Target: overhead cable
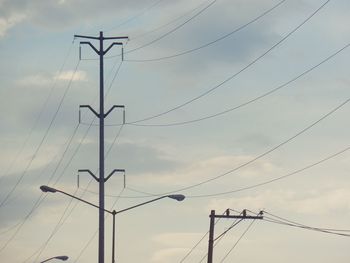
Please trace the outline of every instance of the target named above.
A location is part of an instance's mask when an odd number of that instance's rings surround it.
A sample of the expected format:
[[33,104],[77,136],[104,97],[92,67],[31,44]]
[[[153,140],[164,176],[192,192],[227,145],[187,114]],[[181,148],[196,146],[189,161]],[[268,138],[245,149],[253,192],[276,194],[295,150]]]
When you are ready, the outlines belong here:
[[256,58],[247,65],[245,66],[240,70],[224,80],[215,86],[195,97],[181,104],[170,109],[154,115],[140,119],[128,122],[131,124],[142,122],[163,116],[169,113],[184,107],[185,106],[211,93],[243,72],[265,56],[275,48],[278,46],[294,33],[304,25],[328,4],[330,0],[328,0],[325,2],[319,7],[301,23],[287,34],[281,39],[271,47],[262,54]]
[[177,57],[191,53],[199,50],[212,45],[213,44],[225,39],[230,36],[238,32],[255,22],[262,18],[288,0],[282,0],[272,7],[248,22],[242,25],[230,32],[225,34],[222,36],[214,40],[207,43],[203,44],[198,47],[194,48],[171,55],[156,58],[144,59],[127,59],[124,61],[129,62],[151,62],[160,61]]

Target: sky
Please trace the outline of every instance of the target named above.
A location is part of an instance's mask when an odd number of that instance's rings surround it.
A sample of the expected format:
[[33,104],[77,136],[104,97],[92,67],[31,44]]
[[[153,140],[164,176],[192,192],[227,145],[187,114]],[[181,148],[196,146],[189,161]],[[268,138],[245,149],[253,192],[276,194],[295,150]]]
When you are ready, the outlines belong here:
[[[251,216],[264,210],[264,220],[247,220],[220,219],[215,226],[214,262],[272,262],[347,263],[350,259],[348,249],[350,226],[350,183],[348,176],[350,157],[349,123],[350,77],[347,70],[350,57],[349,0],[131,0],[70,0],[34,1],[0,0],[0,67],[1,71],[0,106],[0,259],[9,263],[39,262],[54,256],[67,255],[70,262],[97,263],[98,241],[98,210],[60,193],[43,194],[38,187],[48,185],[98,205],[98,185],[88,173],[78,173],[78,169],[88,169],[98,175],[98,122],[87,108],[79,109],[79,105],[90,105],[97,110],[99,89],[99,61],[95,52],[73,35],[98,36],[101,30],[105,36],[128,36],[129,40],[123,41],[123,60],[121,46],[115,46],[104,55],[105,112],[114,105],[125,105],[125,124],[122,110],[117,108],[105,118],[105,171],[107,175],[115,169],[125,169],[125,187],[123,174],[115,173],[106,183],[106,209],[119,210],[169,194],[183,194],[187,199],[178,202],[167,198],[118,214],[116,220],[116,262],[174,263],[206,262],[210,210],[222,215],[227,208],[232,215],[239,215],[245,208]],[[105,261],[111,261],[111,216],[105,215]],[[105,48],[113,42],[105,41]]]

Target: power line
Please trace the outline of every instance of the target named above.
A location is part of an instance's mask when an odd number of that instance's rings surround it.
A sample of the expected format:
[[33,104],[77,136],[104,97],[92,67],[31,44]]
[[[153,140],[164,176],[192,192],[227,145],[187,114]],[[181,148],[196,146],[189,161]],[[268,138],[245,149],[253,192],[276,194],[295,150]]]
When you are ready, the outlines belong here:
[[[76,263],[80,258],[87,248],[89,246],[96,236],[98,232],[98,229],[96,229],[96,230],[92,236],[85,245],[80,251],[78,255],[74,261],[74,263]],[[120,197],[125,189],[123,188],[117,197],[117,198],[112,205],[110,210],[112,210],[120,199]],[[105,220],[111,215],[109,214],[108,213],[105,217]]]
[[15,184],[7,194],[0,204],[0,207],[4,205],[4,204],[16,189],[23,179],[27,173],[37,155],[49,133],[50,130],[56,118],[65,98],[71,86],[74,77],[77,71],[79,64],[79,60],[75,68],[69,83],[67,87],[64,92],[63,96],[61,98],[58,106],[51,120],[47,129],[46,130],[44,135],[39,144],[36,148],[34,153],[31,158],[21,175],[17,180]]
[[332,54],[323,60],[290,80],[279,86],[269,91],[238,105],[217,113],[213,114],[203,117],[186,121],[169,123],[165,124],[147,124],[129,123],[125,123],[128,125],[147,127],[166,127],[182,125],[189,124],[209,119],[220,116],[225,114],[236,110],[246,106],[266,97],[284,88],[302,77],[306,75],[331,59],[349,47],[350,43],[349,43],[343,47]]
[[33,207],[31,208],[29,212],[24,219],[19,225],[16,229],[15,233],[8,239],[2,247],[0,247],[0,253],[4,251],[12,241],[18,233],[22,227],[32,214],[35,210],[40,201],[43,194],[41,194],[39,198],[37,200]]
[[[37,126],[48,103],[52,95],[54,88],[56,87],[57,79],[55,79],[45,100],[39,112],[39,113],[35,119],[33,126],[31,127],[29,132],[21,146],[19,151],[16,154],[13,160],[11,161],[9,166],[3,176],[0,177],[0,184],[4,177],[8,176],[8,174],[12,169],[14,165],[17,161],[19,157],[20,156],[27,145],[32,134]],[[65,56],[62,64],[60,68],[59,69],[58,74],[60,74],[65,66],[72,49],[74,42],[72,42]]]
[[153,8],[165,0],[159,0],[153,3],[137,14],[127,19],[123,22],[116,26],[108,30],[106,30],[106,32],[110,32],[111,31],[119,28],[124,25],[129,23],[143,15],[148,11]]
[[238,240],[237,240],[233,246],[222,259],[220,262],[223,263],[221,262],[225,262],[224,261],[232,251],[238,244],[245,235],[247,233],[254,223],[256,219],[254,219],[249,225],[246,229],[242,234]]
[[[28,213],[20,224],[15,224],[19,226],[18,227],[14,233],[6,243],[6,246],[11,242],[18,233],[32,213],[41,205],[44,200],[45,200],[46,196],[44,196],[41,200],[42,194],[36,201],[34,205],[31,209],[29,213]],[[68,162],[61,173],[61,174],[56,180],[54,184],[55,185],[56,185],[65,172],[67,168],[68,168],[74,157],[80,148],[82,144],[82,142],[85,138],[86,137],[91,126],[86,130],[86,132],[83,138],[78,145],[78,146]],[[62,156],[58,164],[55,169],[55,173],[57,171],[58,167],[62,161],[65,154],[70,145],[79,125],[77,125],[67,145],[63,155]],[[122,62],[123,61],[121,61],[115,73],[106,93],[106,97],[108,95],[112,87],[114,81],[119,72]],[[73,78],[76,71],[75,71],[71,78],[71,80],[68,85],[70,88],[70,84]],[[52,174],[48,182],[50,182],[55,174]],[[4,249],[0,249],[0,253],[2,250]],[[91,124],[94,121],[92,120]]]
[[[89,131],[91,127],[91,125],[90,125],[86,131],[83,137],[80,141],[78,145],[70,159],[67,163],[63,170],[61,174],[56,180],[57,181],[53,184],[55,185],[57,184],[59,180],[63,175],[75,156],[79,150]],[[111,90],[114,81],[120,70],[122,63],[122,61],[121,61],[114,75],[105,95],[106,96],[108,95]],[[63,220],[63,217],[69,207],[69,206],[71,202],[70,202],[60,219],[51,235],[49,237],[47,241],[48,242],[51,240],[58,230],[60,222]],[[112,143],[108,149],[105,156],[107,157],[109,154],[116,141],[116,140],[120,135],[123,126],[121,126],[119,130]],[[45,245],[44,245],[38,250],[32,254],[30,258],[34,256],[40,249],[42,249],[40,253],[42,253],[43,249],[45,248],[47,244]],[[69,213],[66,218],[70,216],[77,204],[76,204]],[[42,202],[46,197],[45,195],[42,201],[36,206],[39,207]],[[91,179],[88,184],[89,186],[92,181]],[[91,122],[91,124],[92,124],[95,118],[94,116],[94,118]],[[18,232],[18,229],[15,234],[15,236]],[[81,197],[83,196],[85,192],[81,195]],[[61,225],[66,221],[64,220],[62,224]],[[75,135],[73,134],[72,138]],[[58,167],[57,165],[56,168]],[[77,188],[76,191],[78,190]]]
[[303,129],[287,139],[273,147],[259,155],[248,161],[226,172],[219,175],[206,180],[202,181],[198,183],[194,184],[168,192],[160,194],[161,195],[165,195],[170,193],[183,191],[191,189],[202,185],[213,181],[223,177],[236,171],[251,164],[252,163],[273,152],[291,141],[298,137],[312,128],[325,119],[330,116],[337,111],[347,104],[350,100],[350,97],[343,102],[325,114],[320,118],[313,122],[309,125]]
[[[279,219],[275,219],[270,217],[268,217],[264,218],[264,222],[265,221],[282,225],[293,227],[300,228],[313,231],[340,236],[346,237],[350,237],[350,234],[340,233],[345,231],[336,230],[334,229],[330,230],[319,228],[308,226],[302,224],[296,223],[291,222],[293,221],[287,220],[282,220],[284,221],[278,220],[281,219],[280,217],[276,217],[279,218]],[[348,231],[350,230],[345,230]]]
[[[310,164],[304,167],[287,174],[259,183],[240,188],[238,188],[223,192],[219,192],[215,193],[198,195],[186,195],[186,198],[200,198],[220,196],[234,193],[249,190],[255,188],[275,182],[286,178],[297,174],[307,170],[325,162],[338,156],[350,150],[350,146],[349,146],[345,148],[320,160]],[[144,198],[152,196],[158,196],[158,194],[154,194],[142,191],[132,188],[129,185],[127,188],[132,191],[142,194],[144,195],[140,196],[123,196],[120,198]],[[90,193],[97,194],[96,192],[87,190]],[[108,195],[108,194],[105,196],[112,197],[116,197],[113,195]]]
[[[180,261],[179,263],[183,263],[184,261],[194,250],[204,239],[209,233],[209,231],[207,231],[201,238],[190,250]],[[215,226],[221,219],[222,218],[217,218],[214,223]],[[226,212],[221,213],[223,214]]]
[[171,55],[156,58],[146,59],[127,59],[124,61],[131,62],[151,62],[160,61],[177,57],[191,53],[199,50],[209,46],[222,40],[240,31],[246,27],[262,18],[288,0],[282,0],[272,7],[248,22],[242,25],[230,32],[214,40],[207,43],[201,45],[201,46],[184,51]]
[[305,24],[320,11],[328,4],[330,0],[328,0],[325,2],[319,7],[301,23],[287,34],[280,40],[262,54],[256,58],[251,62],[240,70],[215,86],[195,97],[181,104],[170,109],[154,115],[137,120],[129,122],[129,124],[132,124],[141,122],[153,119],[162,116],[179,109],[205,96],[209,94],[237,76],[244,71],[249,68],[265,56],[275,48],[278,46]]
[[187,12],[186,12],[180,16],[166,23],[151,30],[144,33],[138,34],[140,35],[133,36],[131,37],[131,41],[136,41],[134,40],[143,37],[159,30],[170,25],[179,20],[187,16],[187,15],[192,13],[207,3],[200,3],[202,4],[198,5],[194,8]]
[[225,195],[229,194],[243,191],[248,190],[255,188],[275,182],[286,178],[302,172],[329,160],[349,150],[350,150],[350,146],[342,150],[323,159],[292,172],[285,175],[281,176],[259,183],[244,187],[224,192],[214,193],[213,194],[195,195],[185,196],[188,198],[211,197]]
[[[294,221],[293,219],[293,221],[289,219],[284,218],[276,215],[269,212],[264,211],[264,213],[265,213],[273,217],[283,221],[286,222],[296,225],[310,228],[320,230],[330,231],[337,232],[350,232],[350,229],[337,229],[333,228],[315,227],[311,227],[304,224],[299,223]],[[267,217],[265,218],[270,218],[268,217]]]
[[[66,95],[70,87],[75,74],[76,73],[79,62],[78,63],[67,87],[65,90],[64,94],[61,99],[59,106],[56,111],[54,116],[51,121],[49,126],[45,133],[45,134],[35,152],[29,163],[14,187],[10,191],[7,196],[2,203],[2,206],[4,203],[10,196],[14,191],[21,181],[25,175],[35,157],[43,143],[48,134],[49,131],[56,117]],[[5,244],[0,250],[1,253],[16,236],[19,232],[25,223],[29,218],[34,211],[40,206],[45,197],[43,199],[41,194],[37,199],[27,215],[24,218],[21,223],[15,225],[17,226],[16,230],[11,236],[5,243]],[[71,142],[71,138],[65,150],[65,153],[68,148]],[[78,126],[77,126],[74,131],[73,135],[74,137],[76,131],[77,131]],[[50,178],[50,181],[54,175],[53,173]],[[62,159],[61,159],[59,163],[61,163]]]
[[[151,41],[136,48],[131,49],[124,52],[124,54],[126,54],[131,53],[146,47],[149,46],[162,39],[176,31],[188,23],[195,18],[201,14],[215,3],[218,0],[214,0],[211,2],[198,12],[194,15],[188,19],[184,22],[177,26],[173,29],[169,31],[157,38]],[[117,56],[109,56],[105,58],[112,58]],[[120,55],[116,55],[118,56]]]
[[[64,215],[69,208],[69,207],[73,200],[73,198],[70,198],[69,204],[67,206],[55,227],[54,230],[45,243],[44,243],[43,247],[45,248],[50,240],[53,238],[58,231],[63,225],[69,217],[73,212],[79,203],[80,202],[76,202],[75,204],[67,215],[65,219],[63,219]],[[114,145],[114,144],[115,143],[111,144],[106,152],[105,158],[106,156],[106,159],[111,150]],[[116,137],[119,137],[123,126],[121,126],[120,129],[119,129]],[[85,191],[80,195],[80,199],[81,198],[85,195],[86,191]],[[88,187],[92,182],[92,179],[90,179],[88,183]],[[119,198],[117,195],[117,199],[115,202],[113,206],[116,204],[117,200],[119,200]],[[77,188],[74,193],[73,195],[76,195],[78,188]],[[79,146],[82,145],[82,141],[79,145]],[[73,155],[74,157],[77,151],[76,151],[74,155]],[[115,138],[114,143],[116,140]],[[121,194],[123,192],[122,190]]]
[[[70,198],[69,202],[60,218],[57,223],[54,229],[46,241],[28,258],[22,263],[24,263],[29,260],[35,255],[40,252],[39,256],[42,253],[49,242],[56,234],[58,231],[63,225],[79,203],[80,202],[76,202],[75,204],[67,215],[65,219],[64,216],[67,212],[74,198]],[[89,128],[88,128],[84,136],[78,145],[78,146],[69,161],[66,165],[64,170],[62,171],[61,176],[65,173],[64,172],[70,164],[74,157],[77,153],[80,147],[85,139],[87,134],[88,134]],[[110,152],[116,141],[116,139],[114,139],[113,144],[112,143],[106,152],[106,157],[108,156]],[[47,195],[45,195],[42,200],[38,203],[36,207],[33,211],[40,206],[42,202],[46,199]],[[122,125],[120,129],[119,129],[116,137],[119,137],[122,129]],[[72,195],[76,195],[77,192],[79,188],[78,187]],[[85,190],[79,197],[83,197],[86,192]],[[92,180],[91,178],[88,183],[88,187],[91,184]],[[56,185],[58,181],[58,180],[53,184]],[[116,198],[119,200],[119,197]],[[17,234],[18,230],[16,233]]]

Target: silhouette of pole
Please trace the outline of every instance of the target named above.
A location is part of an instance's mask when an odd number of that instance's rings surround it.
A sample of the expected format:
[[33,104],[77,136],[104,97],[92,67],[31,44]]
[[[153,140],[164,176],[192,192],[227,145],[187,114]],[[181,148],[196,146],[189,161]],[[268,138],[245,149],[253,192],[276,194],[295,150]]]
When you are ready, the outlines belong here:
[[210,217],[210,224],[209,233],[208,250],[208,263],[212,263],[213,256],[213,252],[214,234],[215,216],[215,210],[211,210]]
[[[88,44],[99,56],[100,72],[99,81],[100,79],[99,102],[99,113],[93,110],[90,106],[84,105],[82,106],[89,108],[99,119],[99,177],[93,176],[99,183],[99,208],[100,206],[99,215],[99,235],[98,258],[98,263],[104,263],[104,213],[105,201],[104,203],[105,192],[104,185],[106,181],[105,175],[104,154],[104,118],[111,112],[109,111],[105,115],[104,106],[104,55],[115,45],[123,45],[119,42],[114,42],[104,51],[104,40],[121,39],[128,39],[128,37],[104,37],[102,30],[97,37],[76,35],[73,37],[92,39],[100,41],[98,50],[94,45],[89,42],[79,42],[82,44]],[[92,173],[89,171],[90,175]]]
[[245,208],[240,215],[230,215],[230,209],[227,209],[224,215],[217,215],[215,214],[215,210],[211,210],[211,212],[209,216],[210,218],[209,240],[208,243],[208,254],[207,263],[213,263],[213,250],[215,238],[214,240],[214,234],[215,218],[238,219],[242,219],[240,220],[248,219],[252,219],[254,220],[259,219],[263,219],[263,211],[260,211],[258,215],[257,216],[253,216],[247,215],[247,211]]

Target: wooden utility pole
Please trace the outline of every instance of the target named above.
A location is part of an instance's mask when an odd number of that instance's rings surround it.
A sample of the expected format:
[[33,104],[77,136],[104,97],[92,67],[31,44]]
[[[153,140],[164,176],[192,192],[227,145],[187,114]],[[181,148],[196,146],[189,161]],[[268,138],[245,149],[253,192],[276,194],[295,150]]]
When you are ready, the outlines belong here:
[[257,216],[248,216],[245,208],[240,215],[230,215],[229,210],[230,209],[227,209],[225,214],[217,215],[215,214],[215,210],[211,210],[211,212],[209,216],[210,218],[209,238],[208,245],[208,258],[207,263],[213,263],[213,258],[214,238],[214,234],[215,218],[219,218],[236,219],[254,219],[252,220],[259,219],[263,219],[263,214],[262,210]]

